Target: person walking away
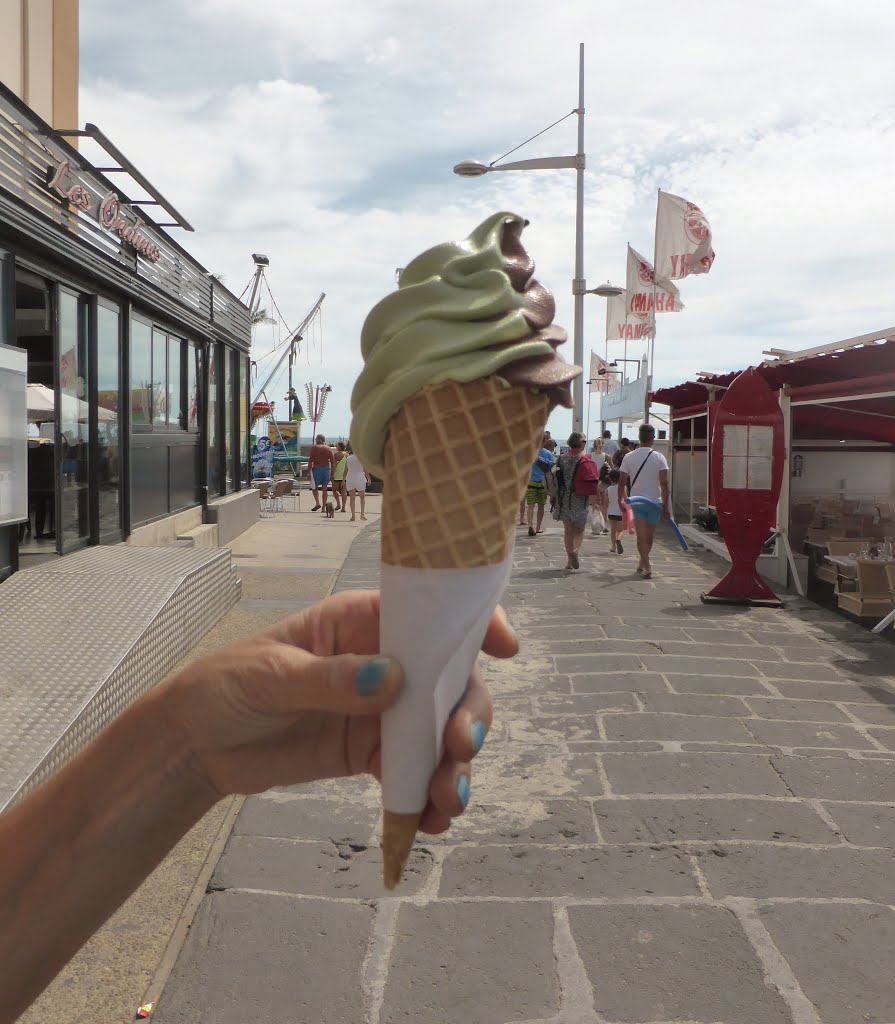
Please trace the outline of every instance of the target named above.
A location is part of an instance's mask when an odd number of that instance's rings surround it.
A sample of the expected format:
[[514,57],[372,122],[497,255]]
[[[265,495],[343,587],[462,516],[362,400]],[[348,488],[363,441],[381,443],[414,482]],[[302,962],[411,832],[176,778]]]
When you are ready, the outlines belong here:
[[598,489],[596,506],[599,510],[604,524],[603,530],[595,531],[604,534],[608,534],[608,498],[609,482],[608,477],[609,471],[613,468],[610,456],[606,453],[603,439],[599,438],[593,441],[591,456],[592,460],[598,466],[600,483]]
[[315,503],[311,511],[317,511],[321,509],[321,504],[317,491],[322,488],[322,506],[325,512],[328,490],[335,467],[335,456],[332,448],[326,444],[325,435],[318,434],[309,452],[309,470],[311,475],[313,495]]
[[579,566],[578,553],[584,536],[588,507],[593,499],[587,493],[578,493],[580,486],[576,490],[577,480],[577,473],[583,460],[587,458],[584,451],[586,440],[581,432],[573,432],[568,439],[568,451],[559,457],[559,493],[558,498],[559,518],[564,528],[564,545],[567,556],[566,570],[577,570]]
[[615,454],[619,449],[619,443],[612,438],[611,431],[605,430],[602,435],[603,452],[609,457],[610,461],[612,460]]
[[[518,525],[522,526],[526,525],[527,487],[520,500],[519,513],[519,521]],[[555,447],[555,442],[552,441],[550,431],[545,430],[543,434],[542,443],[542,448],[547,448],[552,452]],[[531,525],[529,520],[529,526]]]
[[654,449],[655,429],[651,424],[643,424],[639,429],[639,447],[625,456],[620,469],[620,477],[617,489],[618,500],[620,507],[626,495],[647,497],[654,502],[661,503],[661,507],[637,503],[632,506],[635,519],[635,529],[639,560],[637,571],[644,579],[649,579],[652,574],[650,555],[653,544],[656,526],[660,520],[669,518],[668,466],[665,457]]
[[349,495],[351,515],[349,521],[356,521],[356,495],[360,500],[360,520],[366,520],[365,511],[365,495],[367,485],[371,483],[371,478],[362,465],[359,459],[352,451],[347,456],[346,462],[345,485]]
[[609,524],[609,549],[611,553],[623,555],[624,551],[621,538],[624,532],[624,505],[620,503],[618,484],[621,474],[618,469],[609,470],[607,497],[608,507],[607,520]]
[[334,511],[344,511],[346,507],[346,499],[345,476],[347,454],[345,442],[339,441],[336,446],[335,463],[333,474],[333,485]]
[[[539,451],[531,470],[529,482],[526,489],[525,498],[527,513],[528,535],[532,536],[543,533],[542,526],[547,498],[546,475],[552,471],[554,460],[552,452],[545,446],[549,439],[545,434],[544,445]],[[537,508],[536,529],[533,523],[534,508]]]
[[633,446],[628,438],[623,437],[620,441],[618,449],[612,456],[612,460],[614,468],[620,468],[624,457],[626,455],[633,450]]

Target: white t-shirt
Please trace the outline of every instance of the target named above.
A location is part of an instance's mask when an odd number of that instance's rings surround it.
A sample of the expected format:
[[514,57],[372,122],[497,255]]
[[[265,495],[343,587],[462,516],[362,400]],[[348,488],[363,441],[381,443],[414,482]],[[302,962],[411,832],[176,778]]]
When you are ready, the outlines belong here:
[[[661,493],[659,476],[661,470],[668,470],[666,458],[659,452],[647,447],[641,447],[625,455],[620,468],[622,472],[628,475],[631,495],[646,497],[657,502],[661,502]],[[636,484],[632,483],[637,475]]]
[[603,441],[603,452],[611,457],[619,450],[619,443],[611,438],[605,438]]
[[611,516],[613,515],[621,517],[623,514],[618,499],[618,484],[610,484],[607,492],[608,498],[608,506],[607,513]]

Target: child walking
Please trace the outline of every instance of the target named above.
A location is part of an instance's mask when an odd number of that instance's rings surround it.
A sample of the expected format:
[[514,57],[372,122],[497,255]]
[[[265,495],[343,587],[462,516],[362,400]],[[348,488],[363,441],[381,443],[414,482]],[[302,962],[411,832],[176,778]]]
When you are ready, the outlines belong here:
[[607,493],[608,500],[609,542],[611,553],[623,554],[623,547],[621,538],[624,532],[624,510],[619,503],[618,490],[618,484],[621,472],[617,469],[612,469],[609,474],[609,487]]

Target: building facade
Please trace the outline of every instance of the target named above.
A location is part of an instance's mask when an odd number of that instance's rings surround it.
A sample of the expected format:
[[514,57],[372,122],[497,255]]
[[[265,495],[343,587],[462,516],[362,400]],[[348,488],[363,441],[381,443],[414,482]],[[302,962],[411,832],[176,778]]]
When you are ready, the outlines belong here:
[[[148,214],[162,209],[171,223],[190,227],[94,125],[82,130],[100,144],[124,173],[114,181],[84,159],[71,143],[77,121],[51,125],[9,88],[0,84],[0,345],[9,369],[0,396],[0,474],[0,580],[37,552],[64,554],[90,544],[114,543],[127,538],[136,527],[212,501],[248,485],[248,389],[251,334],[249,311]],[[139,182],[141,199],[130,200],[119,185],[125,179]],[[21,432],[27,432],[27,485],[21,470]]]

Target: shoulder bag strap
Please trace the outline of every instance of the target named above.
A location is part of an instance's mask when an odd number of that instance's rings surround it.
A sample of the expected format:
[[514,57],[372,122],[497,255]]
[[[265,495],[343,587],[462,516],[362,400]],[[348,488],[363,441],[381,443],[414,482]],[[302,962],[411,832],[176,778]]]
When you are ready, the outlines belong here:
[[654,449],[650,449],[648,454],[641,464],[631,483],[630,488],[632,489],[643,468],[650,457],[653,453]]

